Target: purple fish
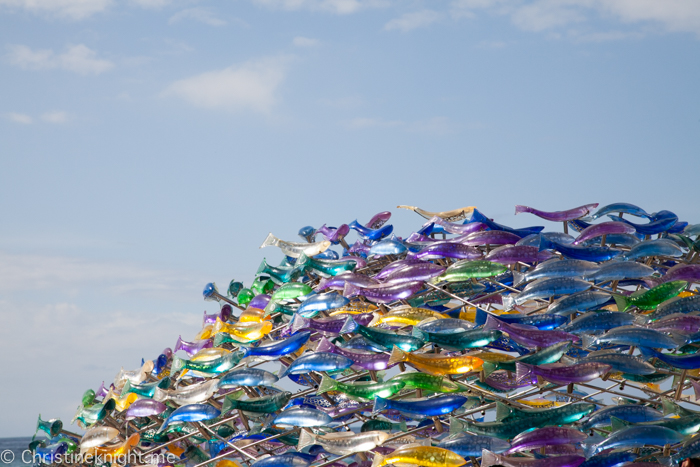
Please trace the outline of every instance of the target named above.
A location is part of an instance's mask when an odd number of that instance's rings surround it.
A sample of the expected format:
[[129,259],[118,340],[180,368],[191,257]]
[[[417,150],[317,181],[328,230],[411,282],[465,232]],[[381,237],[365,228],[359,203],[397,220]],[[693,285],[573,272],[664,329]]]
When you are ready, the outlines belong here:
[[212,348],[213,344],[211,339],[202,340],[191,342],[185,341],[179,336],[174,349],[173,348],[174,353],[181,349],[191,357],[199,351],[205,348]]
[[564,211],[547,212],[538,210],[527,206],[516,205],[515,210],[515,214],[524,213],[531,213],[543,219],[555,222],[564,222],[574,220],[589,214],[600,204],[596,203],[584,205],[579,207]]
[[378,229],[384,225],[391,217],[391,212],[385,211],[375,214],[366,225],[369,229]]
[[588,362],[576,364],[569,366],[564,366],[557,364],[538,366],[516,362],[516,377],[519,381],[522,378],[531,378],[533,374],[555,384],[564,385],[572,383],[581,383],[591,381],[604,375],[612,369],[611,365],[595,362]]
[[362,274],[347,272],[333,277],[321,279],[315,291],[322,291],[328,289],[339,290],[343,290],[346,283],[361,287],[368,287],[381,284],[380,282],[369,276]]
[[588,438],[588,435],[575,428],[552,426],[529,431],[522,433],[514,438],[511,442],[512,447],[507,452],[508,454],[523,451],[531,450],[553,445],[562,445],[579,443]]
[[483,258],[480,250],[474,247],[463,244],[450,241],[441,241],[429,245],[420,250],[418,253],[412,255],[413,258],[425,260],[445,258],[464,259],[474,260]]
[[368,255],[370,250],[370,246],[366,245],[365,244],[358,240],[349,248],[348,253],[353,254],[361,254]]
[[[104,382],[104,381],[100,384],[100,388],[96,391],[95,392],[95,396],[104,398],[105,396],[109,394],[109,389],[105,387]],[[111,388],[114,388],[114,384],[110,385]]]
[[130,420],[139,417],[148,417],[161,414],[167,409],[167,406],[162,402],[150,399],[139,399],[131,404],[125,412],[125,419]]
[[374,318],[373,313],[361,313],[363,314],[353,315],[354,321],[347,315],[338,315],[327,318],[319,318],[317,319],[305,318],[300,315],[295,315],[291,324],[291,331],[295,332],[301,329],[315,330],[326,336],[332,335],[335,336],[346,333],[351,332],[355,329],[357,323],[364,325],[369,324]]
[[636,232],[636,229],[631,225],[621,222],[612,221],[610,222],[606,222],[599,224],[592,225],[584,229],[572,243],[574,245],[578,245],[590,239],[610,234],[632,234]]
[[373,278],[380,280],[385,278],[392,273],[397,270],[406,266],[414,264],[422,264],[423,261],[414,258],[405,258],[407,259],[397,260],[390,263],[386,266],[378,273]]
[[385,277],[385,283],[399,283],[415,281],[426,281],[441,274],[445,271],[444,267],[428,262],[420,262],[422,263],[409,265],[393,272]]
[[521,237],[510,232],[495,230],[491,230],[489,231],[478,231],[465,236],[453,239],[451,240],[466,245],[480,246],[487,245],[501,245],[514,244],[520,241]]
[[363,351],[351,351],[347,349],[341,348],[333,344],[327,339],[324,336],[319,342],[316,351],[319,352],[329,352],[344,356],[353,360],[355,366],[368,370],[378,371],[387,369],[390,356],[384,353],[374,353]]
[[519,246],[511,245],[507,245],[493,250],[485,258],[486,260],[502,264],[514,264],[519,262],[530,263],[541,261],[540,257],[545,258],[540,253],[550,253],[546,251],[540,252],[537,247],[521,245]]
[[669,315],[658,321],[652,322],[647,325],[649,328],[661,331],[677,331],[683,333],[694,333],[700,331],[700,316],[681,314],[672,314],[674,315]]
[[503,391],[509,391],[537,384],[537,379],[535,375],[530,378],[525,377],[521,380],[517,380],[512,372],[502,371],[499,370],[490,374],[488,377],[484,379],[484,383],[485,383],[494,388]]
[[410,243],[433,243],[438,241],[440,241],[435,239],[428,236],[426,236],[416,232],[414,232],[405,239],[405,242]]
[[533,326],[517,324],[508,324],[488,314],[483,330],[495,329],[507,333],[512,340],[521,345],[529,348],[544,347],[549,347],[560,342],[569,341],[577,341],[580,339],[576,335],[562,331],[552,330],[543,331]]
[[353,285],[347,281],[343,293],[344,296],[349,298],[360,295],[374,302],[381,303],[387,303],[398,300],[408,298],[417,292],[424,288],[424,281],[415,281],[396,284],[391,284],[381,285],[363,288]]
[[254,297],[248,304],[247,308],[251,308],[264,309],[268,304],[271,298],[271,296],[267,294],[259,294]]
[[648,279],[644,281],[651,287],[667,282],[681,280],[691,283],[694,282],[700,282],[700,264],[677,264],[666,271],[665,275],[658,279]]
[[220,313],[217,313],[210,315],[207,314],[205,310],[203,320],[203,326],[206,326],[208,324],[214,324],[219,317],[225,323],[232,315],[232,307],[227,304],[221,307]]
[[349,232],[350,228],[347,224],[343,224],[337,228],[333,227],[327,227],[325,223],[324,225],[317,230],[317,233],[321,233],[324,237],[327,240],[334,244],[338,244]]

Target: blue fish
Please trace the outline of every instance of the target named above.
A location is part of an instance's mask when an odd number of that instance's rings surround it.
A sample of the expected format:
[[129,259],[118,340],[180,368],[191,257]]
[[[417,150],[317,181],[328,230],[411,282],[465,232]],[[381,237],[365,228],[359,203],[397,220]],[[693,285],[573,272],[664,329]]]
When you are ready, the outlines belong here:
[[[529,315],[515,314],[504,314],[499,316],[499,319],[509,324],[519,324],[535,326],[540,330],[550,330],[555,329],[568,322],[568,317],[554,314],[540,314]],[[475,319],[476,326],[485,324],[488,313],[477,307]],[[438,320],[433,322],[438,323],[445,320]]]
[[512,446],[506,441],[495,437],[480,435],[474,435],[466,432],[462,432],[451,436],[440,442],[437,447],[449,450],[465,458],[474,457],[481,457],[483,448],[495,453],[501,453],[507,451]]
[[509,232],[519,236],[522,238],[532,234],[539,234],[544,228],[544,226],[538,226],[516,229],[496,223],[487,217],[477,209],[474,209],[471,218],[467,221],[464,222],[465,224],[479,222],[487,225],[489,229]]
[[611,417],[615,417],[630,422],[635,423],[659,420],[663,418],[664,414],[657,410],[647,406],[637,405],[620,405],[618,406],[609,406],[595,412],[586,420],[581,425],[582,430],[588,430],[595,427],[604,426],[610,426],[611,422]]
[[377,229],[371,229],[358,223],[359,221],[355,220],[347,225],[351,228],[356,231],[363,237],[370,240],[378,240],[389,235],[393,230],[393,226],[388,224],[381,227]]
[[271,386],[278,381],[278,377],[270,372],[261,369],[253,368],[242,368],[228,372],[224,377],[219,380],[218,388],[220,389],[244,386],[252,387],[259,386]]
[[219,416],[221,413],[218,409],[208,404],[190,404],[178,408],[171,413],[157,432],[160,433],[166,429],[168,425],[174,422],[193,422],[213,419]]
[[549,249],[554,249],[568,258],[596,262],[600,262],[607,261],[621,254],[621,251],[612,249],[608,247],[584,247],[580,246],[566,245],[549,240],[545,239],[544,238],[542,248]]
[[598,270],[589,274],[585,275],[585,279],[601,282],[630,279],[639,279],[650,276],[654,273],[654,269],[641,263],[624,261],[616,261],[601,265]]
[[343,307],[348,304],[350,300],[337,293],[322,293],[324,294],[313,295],[306,298],[299,307],[297,311],[298,314],[305,318],[312,318],[318,315],[320,312]]
[[559,315],[565,317],[576,312],[586,311],[602,305],[611,300],[612,296],[608,293],[595,290],[588,290],[569,295],[554,303],[548,307],[546,313],[552,315]]
[[407,248],[400,240],[393,238],[387,238],[373,245],[370,249],[369,254],[377,256],[396,255],[406,252]]
[[629,251],[623,253],[619,259],[632,260],[654,256],[677,257],[684,255],[681,249],[674,241],[663,238],[661,239],[649,240],[641,242],[632,247]]
[[284,356],[297,351],[308,341],[313,331],[305,330],[301,330],[286,339],[278,341],[274,341],[272,344],[261,346],[248,348],[244,356],[245,357],[259,356],[264,357],[277,357]]
[[326,371],[343,370],[348,368],[354,364],[353,360],[344,356],[326,352],[314,352],[307,353],[296,359],[290,366],[285,368],[283,364],[278,376],[280,380],[289,374],[298,374],[307,373],[310,371]]
[[301,427],[311,427],[328,425],[333,421],[332,417],[324,412],[307,406],[302,405],[292,407],[269,419],[264,425],[265,428],[274,425],[287,425]]
[[624,213],[639,217],[651,218],[651,215],[641,208],[629,203],[620,202],[607,205],[600,208],[593,214],[589,217],[594,220],[611,213]]
[[640,347],[640,351],[642,355],[648,358],[655,357],[667,364],[676,368],[684,370],[696,369],[700,368],[700,354],[684,355],[674,355],[664,354],[652,348],[644,347]]
[[663,210],[651,216],[649,224],[639,224],[633,223],[625,219],[613,215],[609,215],[610,218],[615,221],[625,222],[635,228],[637,232],[646,235],[655,235],[666,231],[672,227],[678,220],[678,216],[669,211]]
[[633,325],[635,321],[635,316],[629,313],[608,311],[598,312],[593,311],[582,315],[578,317],[569,324],[561,329],[574,334],[585,333],[592,333],[598,331],[606,331],[616,327]]
[[437,416],[449,414],[463,405],[467,402],[468,398],[463,396],[451,395],[444,395],[435,398],[424,400],[407,401],[403,400],[393,400],[377,397],[374,404],[373,413],[376,413],[392,409],[409,415],[428,416]]

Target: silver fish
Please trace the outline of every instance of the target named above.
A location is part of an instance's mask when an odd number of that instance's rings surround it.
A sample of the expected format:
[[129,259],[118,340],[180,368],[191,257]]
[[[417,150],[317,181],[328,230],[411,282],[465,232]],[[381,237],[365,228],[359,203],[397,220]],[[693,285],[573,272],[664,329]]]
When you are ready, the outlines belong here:
[[281,249],[285,255],[295,258],[299,258],[302,253],[309,257],[311,257],[323,252],[331,246],[331,242],[326,240],[313,243],[305,243],[289,242],[281,240],[273,235],[270,232],[260,247],[275,246]]

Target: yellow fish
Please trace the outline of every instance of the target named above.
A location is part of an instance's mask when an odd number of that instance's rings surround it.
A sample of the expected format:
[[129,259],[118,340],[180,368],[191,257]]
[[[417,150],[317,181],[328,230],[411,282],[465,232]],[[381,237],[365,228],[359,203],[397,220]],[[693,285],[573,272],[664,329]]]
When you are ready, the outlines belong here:
[[237,463],[231,460],[227,459],[222,459],[215,464],[215,467],[239,467],[241,466]]
[[104,401],[105,402],[110,399],[114,399],[115,403],[115,410],[121,412],[125,410],[134,402],[138,399],[138,395],[135,393],[130,393],[125,396],[120,396],[114,393],[112,389],[110,389],[109,393],[105,396]]
[[273,325],[271,321],[266,321],[257,323],[253,322],[232,324],[224,323],[218,317],[213,329],[213,334],[217,334],[223,332],[230,334],[232,336],[242,340],[252,341],[260,339],[270,332],[272,329]]
[[486,362],[495,363],[509,362],[517,358],[510,355],[502,353],[485,351],[479,351],[471,353],[467,355],[478,358]]
[[447,318],[448,316],[442,313],[422,308],[416,308],[404,305],[394,308],[388,313],[379,318],[375,325],[382,324],[387,324],[397,326],[404,326],[415,325],[428,318],[441,319]]
[[[460,310],[459,319],[460,319],[472,322],[475,322],[476,316],[476,307],[465,307],[461,312]],[[488,312],[496,315],[507,314],[511,314],[511,312],[504,312],[503,310],[493,309]],[[512,311],[513,314],[518,312]]]
[[374,457],[372,467],[379,467],[391,464],[409,464],[427,467],[458,467],[466,464],[466,460],[457,454],[449,450],[441,448],[429,446],[406,446],[384,456],[375,453]]
[[100,456],[104,462],[108,462],[112,463],[117,462],[118,458],[125,456],[136,446],[137,446],[140,440],[140,436],[138,433],[134,433],[127,439],[121,443],[107,447],[96,447],[86,450],[85,455],[96,456]]
[[447,221],[454,222],[465,219],[469,215],[471,215],[476,207],[474,206],[469,206],[449,211],[435,212],[426,211],[420,208],[414,206],[400,205],[396,207],[411,210],[427,219],[430,219],[434,217],[439,217]]
[[373,304],[366,302],[352,302],[344,306],[333,310],[334,311],[329,312],[329,316],[333,316],[341,314],[362,314],[372,312],[379,311],[379,307]]
[[552,401],[545,399],[537,398],[539,399],[525,400],[526,399],[516,400],[520,403],[527,406],[539,409],[551,408],[556,407],[563,404],[558,402]]
[[[202,349],[192,356],[191,361],[209,361],[214,360],[223,356],[230,353],[230,351],[226,349],[220,348],[206,348]],[[201,377],[207,378],[211,376],[197,371],[193,371],[193,375]],[[190,370],[184,368],[178,378],[179,379],[183,378]]]
[[206,326],[195,336],[194,341],[205,340],[210,339],[213,335],[213,325],[210,324]]
[[483,365],[483,360],[479,358],[471,356],[446,356],[438,354],[416,354],[405,352],[394,346],[387,365],[391,366],[401,362],[405,362],[422,372],[440,376],[455,374],[464,374],[479,368]]
[[262,322],[265,318],[265,311],[261,309],[250,307],[243,311],[239,317],[239,323],[250,322],[254,322],[258,323]]

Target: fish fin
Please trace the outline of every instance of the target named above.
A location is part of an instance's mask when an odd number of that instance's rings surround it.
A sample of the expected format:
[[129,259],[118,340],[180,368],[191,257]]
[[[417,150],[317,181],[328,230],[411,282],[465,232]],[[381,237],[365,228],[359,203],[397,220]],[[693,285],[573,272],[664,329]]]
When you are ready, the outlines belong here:
[[487,377],[492,373],[497,370],[498,370],[498,365],[499,364],[485,361],[482,365],[482,368],[484,372],[484,376]]
[[177,340],[176,344],[173,350],[173,353],[178,352],[176,351],[182,350],[182,340],[181,335],[180,335]]
[[513,409],[505,404],[499,401],[500,402],[496,402],[496,421],[502,421],[513,413]]
[[384,460],[383,456],[377,453],[374,453],[374,454],[371,467],[379,467],[383,464]]
[[329,391],[334,390],[337,386],[336,381],[330,377],[324,374],[322,378],[321,382],[317,390],[316,394],[319,395],[323,394]]
[[185,361],[177,356],[173,356],[173,357],[171,365],[171,374],[175,373],[185,367]]
[[277,379],[280,380],[289,374],[288,373],[288,372],[291,366],[289,367],[285,367],[285,365],[281,363],[280,365],[281,365],[279,372],[275,375],[279,378]]
[[531,376],[533,371],[531,365],[525,364],[520,362],[516,362],[516,381],[521,381],[526,378]]
[[474,321],[476,326],[484,325],[486,322],[489,315],[489,314],[482,309],[480,308],[476,308]]
[[301,452],[301,450],[305,447],[313,445],[316,442],[315,435],[306,430],[302,428],[300,431],[299,438],[297,446],[297,451]]
[[528,206],[516,205],[515,208],[515,215],[522,213],[526,213],[530,212],[531,208],[527,207]]
[[653,383],[646,383],[645,386],[646,387],[650,390],[657,393],[661,393],[661,389],[659,384]]
[[121,392],[125,395],[129,393],[131,390],[132,389],[131,386],[130,380],[127,379],[123,387]]
[[389,367],[396,364],[407,360],[407,353],[402,350],[395,345],[392,349],[390,357],[387,364]]
[[[413,326],[411,333],[412,336],[420,339],[425,341],[427,340],[427,336],[425,332],[421,331],[418,327],[419,326]],[[424,320],[422,321],[426,321],[428,320]]]
[[631,422],[626,421],[614,416],[610,417],[611,422],[611,426],[612,432],[615,432],[625,428],[633,424],[629,423]]
[[354,332],[356,328],[357,330],[358,324],[351,316],[348,316],[344,323],[339,332],[340,335],[345,334],[353,332]]
[[326,290],[324,289],[328,288],[328,285],[327,285],[330,280],[329,278],[321,278],[319,281],[319,282],[316,287],[316,290],[319,291]]
[[646,360],[647,360],[654,357],[658,357],[659,352],[654,349],[646,347],[637,347],[640,352],[642,357]]
[[236,409],[238,404],[238,402],[234,399],[228,396],[226,396],[222,405],[221,414],[224,414]]
[[449,417],[449,433],[451,434],[455,434],[463,432],[465,427],[465,423],[458,419],[453,417]]
[[167,392],[162,389],[157,387],[154,392],[152,399],[159,402],[163,402],[166,400],[167,396]]
[[515,298],[514,298],[511,293],[510,295],[502,296],[502,302],[505,310],[509,310],[513,308],[516,304]]
[[678,347],[680,347],[688,343],[688,338],[687,336],[677,332],[672,332],[668,333],[674,343],[678,345]]
[[360,294],[360,288],[346,281],[344,287],[343,292],[343,296],[347,298],[351,298]]
[[618,311],[626,311],[631,305],[629,298],[623,295],[619,294],[612,294],[618,309]]
[[408,429],[407,425],[405,421],[401,421],[399,425],[399,430],[402,432],[407,432],[408,430]]
[[526,275],[523,273],[516,271],[512,271],[513,277],[513,286],[516,287],[523,283],[526,279]]
[[256,270],[256,275],[262,274],[268,266],[265,258],[263,258],[262,262],[261,262],[259,267],[257,271]]
[[272,233],[269,233],[262,244],[259,248],[263,248],[269,246],[274,246],[278,245],[279,239],[275,237]]
[[646,315],[636,315],[634,318],[634,324],[639,325],[644,325],[648,324],[650,320],[648,318]]
[[319,341],[316,348],[316,352],[330,352],[334,349],[334,345],[325,337],[322,337]]
[[500,321],[490,315],[489,314],[486,318],[485,322],[482,329],[485,330],[499,330],[500,326]]
[[295,314],[292,320],[291,327],[291,332],[293,333],[301,329],[308,328],[310,323],[310,319],[304,317],[298,314]]
[[381,397],[376,397],[375,400],[373,409],[373,413],[377,413],[388,409],[389,407],[389,400]]
[[482,449],[481,467],[489,467],[497,465],[500,465],[498,455],[486,449]]
[[579,336],[582,342],[582,348],[585,349],[589,348],[594,345],[597,338],[594,336],[584,334]]
[[695,399],[696,401],[700,400],[700,383],[692,379],[690,381],[692,387],[693,387]]

